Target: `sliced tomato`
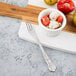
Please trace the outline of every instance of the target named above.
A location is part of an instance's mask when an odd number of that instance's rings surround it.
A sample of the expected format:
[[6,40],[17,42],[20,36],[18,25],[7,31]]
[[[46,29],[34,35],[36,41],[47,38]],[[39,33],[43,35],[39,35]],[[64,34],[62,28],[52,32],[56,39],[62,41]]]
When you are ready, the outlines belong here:
[[59,16],[58,16],[57,20],[60,24],[63,20],[63,17],[61,15]]
[[47,16],[43,16],[41,19],[41,21],[44,26],[48,26],[50,23],[49,17]]

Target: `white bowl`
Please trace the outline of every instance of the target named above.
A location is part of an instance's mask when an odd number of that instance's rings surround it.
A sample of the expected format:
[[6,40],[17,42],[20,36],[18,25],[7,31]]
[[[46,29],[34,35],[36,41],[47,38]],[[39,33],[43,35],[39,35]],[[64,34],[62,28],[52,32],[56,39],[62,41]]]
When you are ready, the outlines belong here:
[[[65,26],[66,24],[66,18],[64,14],[58,10],[57,9],[49,8],[47,9],[46,9],[40,12],[39,16],[38,17],[39,28],[40,26],[41,30],[41,31],[44,31],[42,32],[49,36],[55,36],[59,34]],[[61,27],[57,29],[50,29],[46,27],[42,24],[41,19],[42,17],[48,15],[51,11],[58,12],[63,18],[63,22]]]

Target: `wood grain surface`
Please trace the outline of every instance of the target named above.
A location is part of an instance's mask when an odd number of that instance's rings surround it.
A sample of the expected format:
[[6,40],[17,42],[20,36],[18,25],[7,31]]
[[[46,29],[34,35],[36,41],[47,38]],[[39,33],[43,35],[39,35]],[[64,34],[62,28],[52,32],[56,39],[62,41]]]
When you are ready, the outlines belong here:
[[[0,15],[5,16],[12,17],[16,18],[21,19],[24,21],[30,21],[34,24],[38,24],[38,16],[41,11],[47,8],[37,7],[39,6],[28,5],[27,8],[24,8],[12,5],[0,2]],[[72,20],[73,16],[72,14],[67,14],[69,15],[66,15],[67,20],[67,24],[65,28],[62,30],[64,31],[76,34],[76,27],[72,24]]]

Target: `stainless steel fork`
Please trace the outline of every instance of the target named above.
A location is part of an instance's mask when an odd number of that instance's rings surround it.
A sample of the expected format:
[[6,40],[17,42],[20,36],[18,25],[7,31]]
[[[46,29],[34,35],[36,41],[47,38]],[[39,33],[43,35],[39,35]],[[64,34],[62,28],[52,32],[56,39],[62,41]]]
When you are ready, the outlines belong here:
[[48,65],[48,69],[51,71],[55,71],[56,69],[56,67],[52,62],[44,50],[44,49],[41,43],[40,42],[40,41],[33,27],[32,28],[32,24],[30,22],[26,22],[26,26],[28,31],[32,37],[36,40],[41,49],[43,56],[45,60]]

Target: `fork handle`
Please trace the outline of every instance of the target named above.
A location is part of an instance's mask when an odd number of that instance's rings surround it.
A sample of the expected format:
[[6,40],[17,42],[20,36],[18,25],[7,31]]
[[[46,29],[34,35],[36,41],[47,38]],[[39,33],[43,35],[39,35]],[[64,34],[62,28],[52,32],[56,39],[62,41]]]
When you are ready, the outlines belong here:
[[51,71],[55,71],[56,67],[52,62],[44,50],[44,49],[41,43],[39,41],[39,45],[42,51],[43,56],[45,60],[48,65],[49,70]]

